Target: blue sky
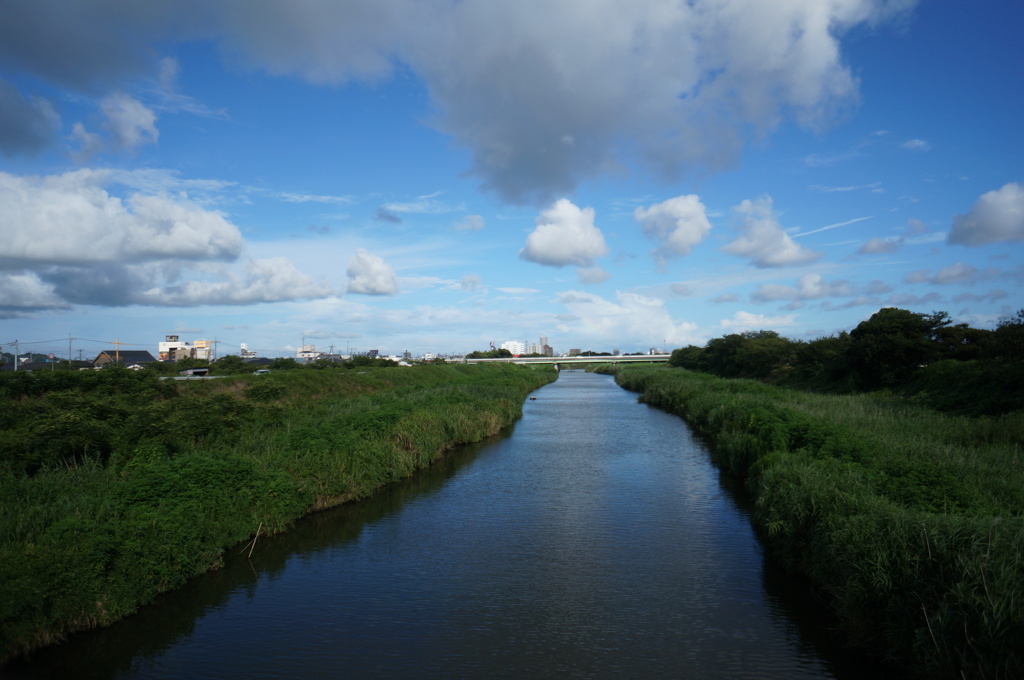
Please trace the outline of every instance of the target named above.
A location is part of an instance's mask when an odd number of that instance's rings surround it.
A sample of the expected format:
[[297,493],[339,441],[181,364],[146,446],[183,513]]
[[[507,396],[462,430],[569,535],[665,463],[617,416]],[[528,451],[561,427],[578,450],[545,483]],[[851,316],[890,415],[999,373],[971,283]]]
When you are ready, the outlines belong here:
[[9,5],[0,17],[0,343],[43,352],[94,355],[117,341],[153,351],[166,334],[219,341],[218,354],[237,353],[241,342],[267,356],[291,355],[304,340],[322,350],[457,353],[546,336],[555,350],[638,351],[698,344],[731,332],[771,329],[794,339],[810,339],[851,329],[882,307],[949,312],[955,321],[987,328],[1024,306],[1024,87],[1024,4],[1016,0],[634,0],[562,0],[558,2],[238,0],[138,3],[39,0]]

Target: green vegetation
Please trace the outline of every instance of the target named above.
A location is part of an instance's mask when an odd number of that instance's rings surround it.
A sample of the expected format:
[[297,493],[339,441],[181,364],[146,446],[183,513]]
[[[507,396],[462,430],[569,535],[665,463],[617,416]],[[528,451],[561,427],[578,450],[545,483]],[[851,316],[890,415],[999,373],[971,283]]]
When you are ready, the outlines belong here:
[[483,359],[506,358],[512,358],[513,356],[510,350],[502,348],[500,349],[493,349],[485,351],[473,351],[466,355],[466,359]]
[[730,474],[745,477],[755,502],[754,520],[770,556],[807,577],[834,607],[854,643],[884,655],[922,677],[1024,677],[1024,462],[1024,411],[974,418],[940,413],[892,395],[826,395],[785,389],[752,380],[727,379],[668,367],[621,366],[613,369],[621,386],[642,393],[643,401],[680,415],[711,444],[713,461]]
[[115,368],[83,372],[62,371],[0,375],[0,619],[0,660],[58,640],[66,633],[121,619],[160,593],[181,586],[188,578],[220,565],[225,550],[262,533],[281,531],[302,514],[361,497],[432,462],[453,446],[492,436],[519,417],[526,393],[556,378],[556,372],[505,364],[481,366],[452,365],[348,370],[292,370],[199,381],[162,381],[152,372]]
[[[831,393],[848,393],[887,390],[933,408],[966,415],[996,415],[1024,409],[1024,309],[1011,318],[1002,319],[995,330],[974,329],[964,324],[953,325],[945,311],[921,314],[895,308],[884,308],[849,332],[802,343],[782,337],[775,331],[763,330],[728,335],[710,340],[704,347],[691,346],[674,350],[669,365],[726,377],[753,378],[774,384]],[[954,392],[949,385],[958,385]]]

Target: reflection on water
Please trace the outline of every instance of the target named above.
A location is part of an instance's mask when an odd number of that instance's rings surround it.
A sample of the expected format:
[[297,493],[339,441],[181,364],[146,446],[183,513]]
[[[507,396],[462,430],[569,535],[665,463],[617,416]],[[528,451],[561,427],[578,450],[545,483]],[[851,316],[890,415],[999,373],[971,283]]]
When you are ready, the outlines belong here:
[[804,587],[765,565],[741,494],[709,465],[706,453],[680,420],[636,402],[635,396],[616,387],[609,377],[572,371],[535,393],[538,400],[525,402],[523,419],[503,437],[457,452],[434,467],[366,501],[310,516],[285,535],[260,539],[250,560],[245,549],[231,556],[222,570],[203,576],[112,628],[83,635],[2,670],[18,678],[266,678],[681,677],[766,678],[879,677],[879,670],[838,649],[825,633],[830,624]]

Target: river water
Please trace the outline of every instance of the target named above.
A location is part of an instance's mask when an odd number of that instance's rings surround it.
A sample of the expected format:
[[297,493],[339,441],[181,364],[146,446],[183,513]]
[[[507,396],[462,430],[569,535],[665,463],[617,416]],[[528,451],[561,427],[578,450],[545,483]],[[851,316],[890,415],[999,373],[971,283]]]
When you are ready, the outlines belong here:
[[569,370],[525,402],[523,418],[504,436],[457,452],[427,471],[370,499],[308,517],[286,534],[258,541],[251,557],[236,550],[223,569],[198,578],[114,627],[81,635],[0,670],[0,675],[22,678],[879,678],[881,670],[844,651],[828,634],[829,623],[804,587],[766,565],[741,493],[709,463],[707,452],[680,419],[646,406],[605,376]]

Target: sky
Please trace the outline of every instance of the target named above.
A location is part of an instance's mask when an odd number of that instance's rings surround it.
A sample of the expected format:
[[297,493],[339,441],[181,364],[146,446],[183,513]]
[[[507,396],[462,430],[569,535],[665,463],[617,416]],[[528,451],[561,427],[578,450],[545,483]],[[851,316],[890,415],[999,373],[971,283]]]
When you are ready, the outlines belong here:
[[511,341],[548,342],[556,352],[668,350],[743,331],[771,330],[800,341],[848,331],[883,307],[948,312],[955,322],[987,329],[1024,306],[1024,2],[1017,0],[341,0],[187,0],[153,3],[124,0],[35,0],[6,3],[0,18],[0,341],[4,349],[92,357],[112,347],[155,350],[166,334],[217,341],[218,355],[238,354],[241,343],[265,356],[291,356],[304,342],[324,351],[459,354]]

